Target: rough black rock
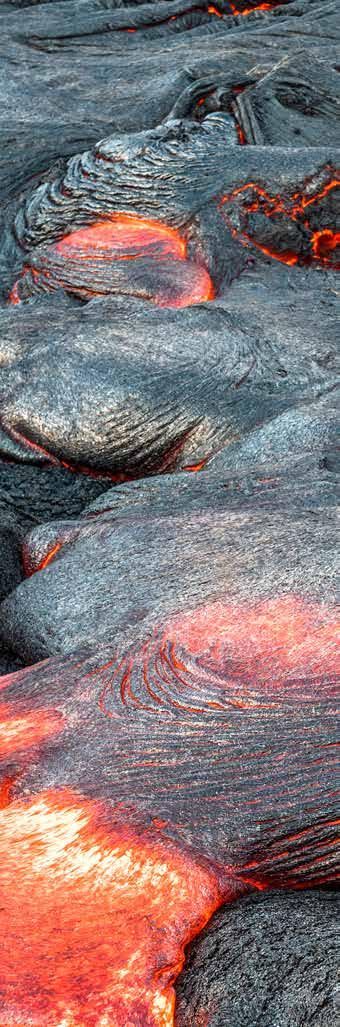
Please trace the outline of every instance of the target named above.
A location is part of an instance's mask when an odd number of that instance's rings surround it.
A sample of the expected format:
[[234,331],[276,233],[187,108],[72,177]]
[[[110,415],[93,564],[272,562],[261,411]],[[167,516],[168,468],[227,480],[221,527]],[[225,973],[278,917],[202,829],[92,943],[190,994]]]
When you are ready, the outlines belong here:
[[263,893],[244,898],[217,913],[195,943],[187,951],[185,968],[177,981],[176,990],[177,1000],[175,1016],[176,1027],[240,1027],[272,1027],[275,1023],[283,1027],[301,1027],[313,1023],[323,1027],[337,1020],[339,1006],[338,973],[339,947],[336,938],[339,901],[331,892],[315,891],[311,893]]

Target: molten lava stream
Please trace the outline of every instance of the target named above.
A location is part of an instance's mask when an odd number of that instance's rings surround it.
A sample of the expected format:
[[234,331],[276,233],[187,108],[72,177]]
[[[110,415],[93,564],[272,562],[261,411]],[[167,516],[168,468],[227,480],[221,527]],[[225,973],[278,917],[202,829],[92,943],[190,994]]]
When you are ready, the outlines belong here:
[[114,256],[127,259],[135,259],[143,253],[151,256],[156,253],[158,257],[171,256],[178,259],[186,259],[187,244],[176,229],[155,221],[123,214],[114,214],[110,220],[101,221],[71,233],[55,244],[56,252],[63,254],[69,259],[78,257],[80,250],[84,255],[84,260],[88,251],[100,251],[100,255]]

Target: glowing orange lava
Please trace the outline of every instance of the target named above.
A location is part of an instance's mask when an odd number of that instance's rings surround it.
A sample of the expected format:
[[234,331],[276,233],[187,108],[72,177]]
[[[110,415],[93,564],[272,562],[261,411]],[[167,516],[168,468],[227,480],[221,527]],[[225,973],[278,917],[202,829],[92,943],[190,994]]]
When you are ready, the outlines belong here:
[[116,812],[64,790],[42,793],[29,803],[15,801],[0,811],[0,868],[1,888],[0,927],[2,937],[10,938],[10,944],[3,947],[1,971],[1,1023],[14,1023],[21,1027],[84,1027],[135,1027],[138,1023],[150,1027],[172,1027],[174,1010],[173,981],[184,963],[184,945],[201,930],[222,899],[215,873],[182,852],[158,833],[139,835],[127,826],[118,822]]
[[240,15],[245,16],[254,12],[255,11],[269,11],[273,10],[276,6],[282,6],[282,0],[267,0],[267,2],[263,2],[248,8],[243,8],[242,10],[234,3],[229,0],[230,7],[234,15]]
[[219,661],[229,658],[236,662],[241,659],[249,677],[254,676],[254,683],[267,682],[270,687],[281,685],[283,678],[289,683],[289,679],[295,680],[300,666],[308,666],[310,674],[334,674],[340,670],[340,659],[336,640],[340,627],[340,621],[336,612],[328,609],[321,604],[307,602],[294,595],[290,595],[251,604],[249,602],[228,604],[218,602],[195,610],[195,614],[183,614],[180,621],[170,625],[168,637],[175,642],[179,640],[189,652],[202,654],[207,653],[212,660]]
[[9,301],[11,305],[17,305],[21,302],[18,291],[18,282],[16,282],[13,287],[9,295]]
[[47,553],[37,566],[34,567],[34,569],[26,569],[26,577],[28,577],[35,573],[44,569],[51,563],[57,553],[58,553],[62,546],[62,542],[55,544]]
[[330,263],[330,258],[333,251],[340,246],[340,233],[333,233],[331,230],[327,229],[326,230],[315,232],[312,241],[312,249],[318,259],[323,261],[325,264]]
[[186,240],[182,238],[177,230],[157,222],[143,218],[122,214],[116,214],[111,219],[96,223],[71,233],[55,244],[55,249],[70,259],[79,257],[79,250],[90,256],[94,253],[99,256],[108,254],[111,258],[115,256],[121,259],[135,259],[142,255],[155,254],[159,257],[170,256],[179,259],[185,259],[187,254],[187,247]]
[[[177,21],[180,17],[180,14],[176,14],[151,23],[143,22],[139,27],[139,31],[156,28],[160,26],[168,24],[173,21]],[[210,4],[207,9],[208,13],[215,15],[220,18],[224,16],[222,14],[217,8]],[[204,7],[199,7],[195,6],[193,7],[188,7],[184,14],[190,14],[192,10],[195,13],[199,11],[205,14],[206,8]],[[128,28],[124,27],[117,28],[116,31],[129,33],[138,31],[136,28]]]
[[207,456],[197,463],[196,464],[188,465],[183,466],[182,470],[184,471],[193,472],[198,472],[202,470],[205,466],[209,457]]
[[237,121],[235,123],[239,141],[240,145],[246,145],[247,142],[246,139],[244,132],[242,128]]
[[[88,297],[110,294],[110,285],[96,286],[91,283],[91,261],[135,261],[144,257],[154,262],[162,261],[162,271],[166,267],[173,275],[168,286],[162,284],[162,276],[158,288],[156,276],[154,289],[148,297],[157,305],[163,307],[182,307],[212,300],[215,295],[213,284],[208,271],[202,266],[187,258],[187,240],[174,228],[148,219],[117,213],[112,217],[71,233],[51,246],[50,251],[60,257],[64,258],[68,266],[73,260],[84,264],[84,284],[65,284],[63,280],[63,267],[59,265],[58,284],[72,291]],[[9,303],[16,304],[20,302],[20,278],[13,288],[9,298]],[[24,267],[23,278],[27,269],[37,281],[41,275],[36,269]],[[45,268],[41,273],[48,278],[52,276]],[[178,262],[182,262],[185,267],[184,277]],[[144,295],[142,286],[140,293],[136,285],[136,295]]]
[[0,758],[6,757],[11,753],[18,752],[39,744],[46,739],[53,736],[61,730],[64,724],[64,720],[58,712],[46,709],[38,709],[33,712],[19,714],[4,704],[0,704]]

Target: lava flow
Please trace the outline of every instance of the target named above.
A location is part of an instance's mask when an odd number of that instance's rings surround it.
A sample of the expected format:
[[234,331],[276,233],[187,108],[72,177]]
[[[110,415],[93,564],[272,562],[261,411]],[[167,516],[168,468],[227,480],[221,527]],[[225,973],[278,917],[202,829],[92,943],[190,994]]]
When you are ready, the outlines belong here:
[[84,259],[91,259],[92,253],[98,253],[102,256],[120,257],[118,259],[137,259],[141,254],[160,257],[169,256],[179,259],[185,259],[187,250],[186,242],[180,235],[177,230],[157,222],[138,217],[133,217],[123,214],[117,214],[110,220],[100,222],[73,232],[66,236],[55,244],[55,250],[69,259],[76,259],[80,251]]
[[2,1023],[36,1027],[130,1027],[142,1023],[147,1027],[172,1027],[174,1011],[174,993],[172,984],[184,962],[184,947],[203,927],[222,900],[216,874],[163,838],[158,832],[139,834],[118,819],[118,812],[64,790],[41,793],[28,803],[15,801],[0,812],[1,889],[2,895],[0,918],[2,937],[10,936],[11,944],[2,951]]
[[52,737],[63,728],[63,718],[56,711],[43,709],[28,713],[13,710],[4,704],[0,704],[0,758],[2,759],[12,754],[38,745],[45,740]]
[[177,230],[161,223],[124,214],[115,214],[110,218],[71,233],[59,241],[44,249],[32,252],[30,262],[25,265],[22,276],[15,284],[9,297],[10,303],[15,304],[35,293],[55,291],[59,287],[88,299],[98,295],[111,295],[115,293],[123,293],[150,300],[160,307],[183,307],[214,299],[214,288],[209,273],[202,265],[196,264],[187,258],[187,241]]
[[[271,709],[284,696],[289,697],[318,694],[332,690],[332,680],[339,670],[337,643],[339,620],[336,613],[317,603],[307,603],[296,595],[287,595],[269,601],[229,603],[216,602],[181,615],[180,619],[169,623],[163,633],[146,642],[140,650],[122,662],[113,679],[106,682],[99,702],[102,711],[109,717],[112,701],[119,689],[124,706],[132,707],[136,702],[138,709],[153,710],[164,718],[175,709],[184,713],[202,713],[207,699],[204,689],[207,674],[209,707],[222,710],[232,707],[243,709]],[[304,666],[304,681],[300,678],[299,669]]]

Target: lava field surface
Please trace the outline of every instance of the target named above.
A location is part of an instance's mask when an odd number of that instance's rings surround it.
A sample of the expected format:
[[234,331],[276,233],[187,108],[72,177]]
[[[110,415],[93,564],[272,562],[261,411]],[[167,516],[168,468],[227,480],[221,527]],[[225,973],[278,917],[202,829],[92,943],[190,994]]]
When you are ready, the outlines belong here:
[[0,1027],[330,1027],[340,1014],[337,963],[339,802],[336,781],[339,611],[337,606],[339,458],[340,82],[338,0],[96,0],[0,0],[2,50],[0,121],[0,855]]

